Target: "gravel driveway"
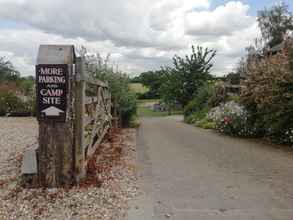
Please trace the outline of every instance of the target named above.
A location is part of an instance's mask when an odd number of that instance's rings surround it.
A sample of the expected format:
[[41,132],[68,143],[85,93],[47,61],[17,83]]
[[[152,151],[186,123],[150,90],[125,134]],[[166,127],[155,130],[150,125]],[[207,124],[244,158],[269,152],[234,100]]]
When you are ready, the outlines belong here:
[[142,194],[133,204],[130,212],[131,220],[169,219],[182,220],[254,220],[293,220],[293,149],[265,144],[250,140],[246,140],[222,136],[212,131],[203,130],[183,123],[172,118],[143,118],[138,134],[138,156],[140,177],[139,181],[142,187]]
[[[115,142],[111,144],[106,142],[101,147],[99,158],[96,165],[99,171],[98,176],[100,180],[99,185],[85,185],[81,187],[74,187],[66,189],[22,189],[17,183],[19,179],[21,161],[23,152],[31,147],[35,147],[37,138],[37,122],[32,118],[0,118],[0,220],[13,219],[28,220],[32,219],[81,220],[120,220],[127,218],[128,201],[136,195],[136,171],[135,167],[136,159],[136,152],[135,141],[136,131],[133,129],[125,129],[120,133],[115,136]],[[120,148],[123,150],[116,151]]]

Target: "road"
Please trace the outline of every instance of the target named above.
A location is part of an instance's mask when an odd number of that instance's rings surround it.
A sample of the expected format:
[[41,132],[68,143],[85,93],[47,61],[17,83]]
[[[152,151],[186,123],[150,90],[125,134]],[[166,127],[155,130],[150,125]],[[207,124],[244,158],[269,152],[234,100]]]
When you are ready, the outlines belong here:
[[257,141],[240,139],[222,136],[212,131],[203,130],[183,123],[173,118],[163,117],[159,118],[142,118],[137,138],[139,175],[139,183],[141,187],[142,193],[131,205],[129,220],[158,220],[165,219],[188,220],[268,220],[293,220],[293,150],[287,148],[258,143]]

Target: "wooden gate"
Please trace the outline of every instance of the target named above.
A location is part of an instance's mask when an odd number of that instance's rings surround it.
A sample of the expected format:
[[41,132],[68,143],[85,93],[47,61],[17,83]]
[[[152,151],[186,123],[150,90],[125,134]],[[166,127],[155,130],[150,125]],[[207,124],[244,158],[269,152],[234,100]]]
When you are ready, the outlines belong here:
[[76,70],[75,107],[76,112],[75,116],[75,172],[78,173],[77,178],[79,179],[85,175],[84,173],[87,162],[92,156],[111,126],[111,95],[109,89],[108,84],[93,78],[90,76],[86,69],[86,64],[84,58],[80,57],[76,61],[77,72]]

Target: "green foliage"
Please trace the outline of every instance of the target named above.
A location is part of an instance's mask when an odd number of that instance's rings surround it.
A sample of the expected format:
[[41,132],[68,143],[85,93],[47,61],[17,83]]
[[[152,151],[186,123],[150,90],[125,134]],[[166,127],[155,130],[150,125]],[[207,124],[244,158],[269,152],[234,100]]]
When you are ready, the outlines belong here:
[[241,79],[239,71],[238,73],[234,73],[232,72],[230,73],[225,77],[225,81],[231,83],[233,85],[239,85],[240,83],[240,77]]
[[193,124],[205,118],[208,112],[209,112],[209,108],[207,107],[205,107],[203,108],[193,112],[190,114],[186,116],[185,115],[184,121],[189,124]]
[[141,95],[146,93],[150,90],[142,84],[140,83],[130,83],[129,86],[131,91],[138,95]]
[[[20,77],[19,72],[15,70],[11,62],[1,57],[0,58],[0,115],[4,115],[8,113],[15,112],[29,112],[35,114],[36,110],[34,88],[34,77]],[[22,96],[24,98],[18,98]]]
[[30,107],[29,104],[24,103],[22,100],[12,93],[10,92],[0,93],[0,116],[2,116],[8,113],[13,112],[26,112],[30,110],[29,107]]
[[122,122],[123,126],[129,126],[129,122],[130,123],[133,116],[136,115],[137,111],[137,103],[135,94],[130,92],[126,90],[122,95],[119,100],[119,108],[121,112]]
[[163,82],[163,74],[162,70],[158,70],[160,71],[150,71],[141,73],[140,76],[135,78],[135,80],[141,83],[146,87],[149,89],[144,95],[143,97],[146,98],[151,99],[155,99],[160,97],[159,91],[161,86]]
[[31,76],[27,77],[22,77],[20,78],[16,81],[18,86],[20,89],[23,95],[30,97],[33,95],[34,95],[35,80],[33,80],[35,79]]
[[140,125],[140,123],[139,119],[137,115],[133,115],[130,120],[129,125],[130,128],[138,128]]
[[208,80],[212,78],[209,72],[213,65],[211,63],[216,54],[215,50],[211,50],[199,46],[196,48],[192,45],[192,54],[183,58],[176,55],[173,58],[173,67],[162,68],[163,78],[164,82],[161,87],[160,92],[162,99],[168,104],[176,103],[180,103],[182,106],[186,106],[197,94],[200,87],[204,85]]
[[207,117],[204,117],[204,118],[200,120],[195,123],[196,126],[204,129],[216,129],[216,123],[211,120]]
[[132,116],[132,115],[136,114],[136,98],[135,93],[131,92],[130,88],[129,87],[129,79],[126,75],[119,72],[114,72],[110,70],[107,72],[102,74],[98,72],[96,73],[95,77],[103,81],[107,81],[109,84],[113,102],[118,104],[119,111],[121,114],[122,118],[122,123],[124,126],[128,126],[130,120]]
[[265,9],[258,12],[258,19],[257,17],[258,22],[262,35],[262,37],[268,45],[271,48],[281,43],[288,32],[293,30],[293,18],[292,14],[289,10],[288,6],[284,4],[280,4],[280,5],[273,6],[273,7],[269,9]]
[[143,117],[159,117],[168,116],[168,113],[166,112],[155,111],[148,107],[144,106],[140,104],[138,107],[138,116]]
[[18,79],[19,79],[20,75],[19,72],[16,71],[11,62],[6,60],[4,57],[0,57],[0,82],[7,81],[14,81]]
[[234,96],[229,96],[227,99],[227,101],[233,101],[237,103],[240,103],[241,101],[241,99],[239,95],[232,95]]
[[184,116],[187,117],[195,112],[199,112],[203,109],[204,109],[208,108],[209,100],[214,94],[215,90],[214,89],[214,85],[210,83],[205,83],[204,85],[200,87],[197,94],[194,99],[187,104],[184,109]]
[[125,126],[129,126],[130,121],[132,117],[136,114],[137,109],[136,96],[134,92],[132,92],[129,86],[130,82],[130,78],[125,74],[117,70],[114,70],[113,66],[109,65],[110,59],[110,54],[105,59],[101,57],[98,53],[94,55],[88,55],[85,48],[80,48],[80,54],[86,58],[87,64],[87,70],[91,73],[93,77],[103,81],[108,82],[110,89],[111,93],[112,101],[117,108],[118,106],[118,111],[121,115],[122,125]]

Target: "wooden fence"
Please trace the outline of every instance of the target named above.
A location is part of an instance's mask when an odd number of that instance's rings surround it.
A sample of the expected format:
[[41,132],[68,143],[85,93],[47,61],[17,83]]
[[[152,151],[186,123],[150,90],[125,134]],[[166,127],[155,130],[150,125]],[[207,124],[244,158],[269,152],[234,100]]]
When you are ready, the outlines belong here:
[[79,175],[84,176],[84,167],[86,167],[88,159],[92,156],[108,131],[111,126],[111,96],[108,85],[107,83],[91,78],[87,71],[85,62],[83,58],[78,58],[76,61],[77,72],[76,70],[75,107],[75,172],[80,174],[76,177],[80,179]]

